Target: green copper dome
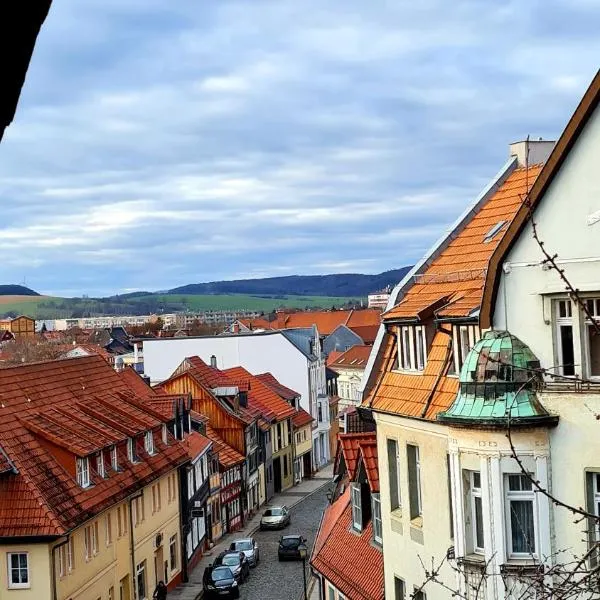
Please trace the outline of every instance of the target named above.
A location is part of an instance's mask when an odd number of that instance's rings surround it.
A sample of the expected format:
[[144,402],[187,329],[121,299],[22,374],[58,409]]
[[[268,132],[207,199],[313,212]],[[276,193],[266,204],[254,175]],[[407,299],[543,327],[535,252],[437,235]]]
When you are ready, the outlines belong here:
[[446,411],[438,415],[438,420],[449,423],[473,426],[504,426],[510,412],[511,425],[531,425],[554,422],[558,419],[549,414],[538,400],[537,393],[543,382],[539,361],[528,346],[506,331],[489,331],[475,344],[467,356],[460,373],[460,386],[459,393],[451,407]]

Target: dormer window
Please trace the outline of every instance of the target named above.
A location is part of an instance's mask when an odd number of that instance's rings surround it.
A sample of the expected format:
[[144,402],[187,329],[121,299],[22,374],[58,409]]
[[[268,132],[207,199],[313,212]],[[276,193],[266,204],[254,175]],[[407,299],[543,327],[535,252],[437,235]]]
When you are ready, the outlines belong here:
[[162,441],[164,445],[167,445],[168,443],[168,429],[166,424],[163,424],[162,427]]
[[102,478],[106,477],[105,476],[105,471],[104,456],[102,451],[96,455],[96,464],[98,475]]
[[408,371],[423,371],[426,365],[427,359],[427,354],[426,331],[424,326],[404,326],[400,327],[398,338],[398,364],[400,369]]
[[155,452],[153,433],[151,430],[145,433],[145,438],[144,442],[146,451],[149,455],[153,455]]
[[85,457],[86,458],[78,458],[76,462],[76,473],[77,483],[83,488],[89,487],[90,485],[89,458]]
[[362,499],[361,488],[360,484],[353,484],[351,489],[352,501],[352,525],[353,529],[359,532],[362,532],[363,525],[362,516]]
[[110,453],[111,457],[111,466],[113,471],[118,471],[118,457],[116,444],[111,447]]

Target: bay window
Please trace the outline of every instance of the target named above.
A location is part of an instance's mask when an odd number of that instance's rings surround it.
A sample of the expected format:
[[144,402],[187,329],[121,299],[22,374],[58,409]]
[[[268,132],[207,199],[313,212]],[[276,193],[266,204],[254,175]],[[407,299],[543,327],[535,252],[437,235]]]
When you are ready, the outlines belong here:
[[505,479],[505,501],[508,555],[513,558],[536,558],[537,550],[536,539],[537,533],[536,528],[537,510],[535,494],[531,480],[525,474],[506,474]]

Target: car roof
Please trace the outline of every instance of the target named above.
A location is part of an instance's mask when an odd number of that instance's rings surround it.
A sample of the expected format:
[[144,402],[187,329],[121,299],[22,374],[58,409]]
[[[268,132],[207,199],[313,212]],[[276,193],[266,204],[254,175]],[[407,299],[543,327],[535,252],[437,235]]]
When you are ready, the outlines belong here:
[[234,544],[242,542],[252,542],[253,540],[252,536],[247,538],[244,538],[236,539],[231,542],[231,544]]
[[293,534],[291,535],[287,535],[281,536],[281,539],[298,539],[302,537],[301,535],[297,534]]

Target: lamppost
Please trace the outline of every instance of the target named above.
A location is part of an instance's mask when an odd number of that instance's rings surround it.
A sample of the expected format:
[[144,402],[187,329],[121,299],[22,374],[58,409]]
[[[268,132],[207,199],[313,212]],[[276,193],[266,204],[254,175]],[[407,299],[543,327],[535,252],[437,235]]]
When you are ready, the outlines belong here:
[[307,595],[306,567],[307,546],[305,542],[302,542],[298,547],[299,554],[302,560],[303,579],[304,589],[304,600],[308,600]]

